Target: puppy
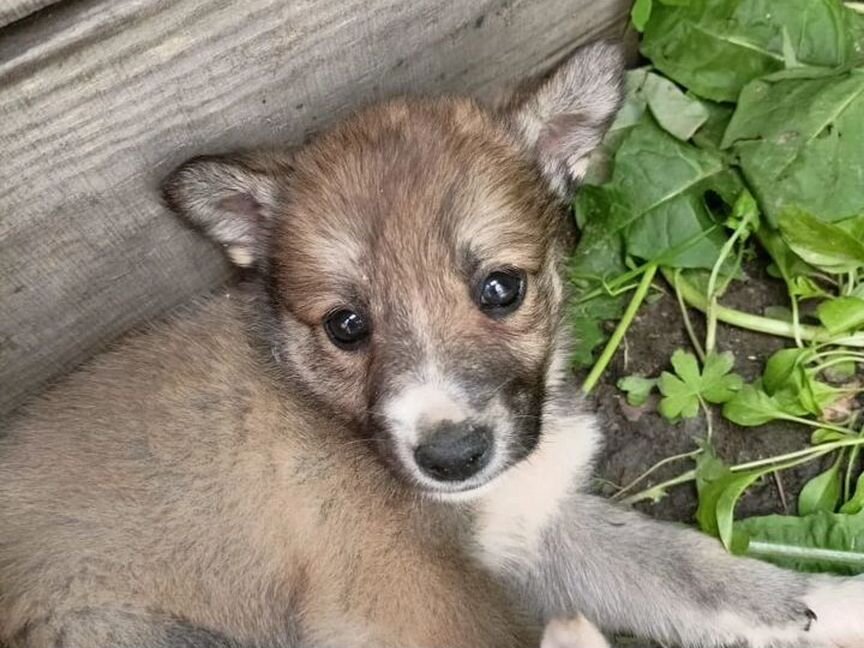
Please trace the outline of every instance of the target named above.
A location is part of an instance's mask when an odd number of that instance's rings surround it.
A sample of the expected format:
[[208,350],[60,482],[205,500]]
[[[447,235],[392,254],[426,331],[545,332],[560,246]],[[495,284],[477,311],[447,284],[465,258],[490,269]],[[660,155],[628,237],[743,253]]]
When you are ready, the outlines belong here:
[[357,114],[296,152],[276,151],[193,159],[171,174],[164,187],[168,205],[220,244],[249,278],[241,285],[117,346],[28,406],[10,422],[0,445],[0,639],[13,648],[340,647],[537,647],[546,621],[557,619],[545,635],[546,646],[566,645],[569,626],[587,647],[606,643],[589,624],[694,646],[864,646],[864,585],[860,581],[811,577],[728,556],[717,542],[696,532],[655,522],[582,492],[599,439],[595,421],[582,411],[567,363],[566,290],[561,267],[574,235],[562,200],[577,183],[621,100],[621,54],[602,43],[580,50],[532,94],[497,113],[461,98],[392,101]]

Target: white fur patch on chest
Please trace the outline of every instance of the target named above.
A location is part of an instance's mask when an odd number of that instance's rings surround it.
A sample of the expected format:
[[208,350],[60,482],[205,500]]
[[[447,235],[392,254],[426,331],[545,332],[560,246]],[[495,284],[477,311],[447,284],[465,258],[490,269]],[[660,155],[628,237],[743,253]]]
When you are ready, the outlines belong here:
[[582,485],[599,441],[599,436],[594,417],[584,414],[544,419],[542,436],[537,447],[531,455],[498,478],[477,502],[478,524],[476,539],[480,547],[480,561],[493,568],[504,568],[512,560],[531,559],[536,552],[543,532],[555,518],[563,501]]

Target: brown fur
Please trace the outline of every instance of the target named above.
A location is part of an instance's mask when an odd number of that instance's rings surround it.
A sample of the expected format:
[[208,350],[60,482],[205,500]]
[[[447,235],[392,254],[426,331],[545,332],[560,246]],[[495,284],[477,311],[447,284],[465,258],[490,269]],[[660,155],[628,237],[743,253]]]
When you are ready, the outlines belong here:
[[[538,442],[548,379],[560,364],[561,262],[572,231],[555,194],[569,177],[560,174],[578,152],[545,148],[543,101],[503,118],[468,99],[397,100],[360,113],[296,153],[279,151],[192,160],[174,173],[164,187],[167,203],[225,246],[236,264],[252,268],[253,280],[231,296],[221,296],[122,344],[55,388],[13,420],[0,444],[0,637],[15,648],[124,646],[441,646],[478,648],[538,645],[542,619],[473,558],[474,507],[425,497],[415,488],[383,407],[408,379],[430,365],[463,388],[469,405],[486,416],[494,405],[499,473],[526,457]],[[490,317],[475,304],[476,286],[490,271],[515,267],[526,276],[525,302],[507,317]],[[361,308],[371,321],[371,335],[361,348],[348,352],[333,345],[321,324],[328,314],[341,307]],[[608,61],[600,89],[613,98],[619,93],[620,55],[605,47]],[[569,95],[593,92],[568,75]],[[561,104],[563,89],[547,82],[545,91]]]
[[31,408],[29,416],[13,424],[0,449],[0,520],[3,530],[0,597],[0,636],[10,640],[28,623],[47,637],[81,611],[117,609],[189,622],[246,642],[279,644],[289,631],[316,645],[424,646],[431,636],[447,646],[526,646],[518,615],[490,581],[455,551],[453,533],[438,533],[440,525],[463,525],[458,509],[417,498],[397,484],[350,429],[314,411],[276,379],[274,370],[248,339],[241,312],[246,306],[235,298],[221,297],[166,326],[132,340],[89,366]]

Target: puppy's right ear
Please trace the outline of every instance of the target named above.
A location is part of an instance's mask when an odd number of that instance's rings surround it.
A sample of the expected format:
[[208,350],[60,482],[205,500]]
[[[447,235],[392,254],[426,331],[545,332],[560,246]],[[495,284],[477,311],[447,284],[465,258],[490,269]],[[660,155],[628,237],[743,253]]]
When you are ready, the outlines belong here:
[[587,170],[590,153],[601,141],[623,99],[624,59],[622,47],[613,43],[599,42],[580,48],[567,60],[531,95],[517,106],[511,117],[524,146],[533,156],[551,188],[561,196],[566,196],[581,180]]
[[193,158],[176,169],[164,182],[162,188],[164,200],[168,206],[224,246],[232,261],[240,267],[254,266],[264,253],[264,242],[277,210],[280,172],[288,172],[288,164],[272,161],[268,164],[250,156],[219,157],[208,156]]

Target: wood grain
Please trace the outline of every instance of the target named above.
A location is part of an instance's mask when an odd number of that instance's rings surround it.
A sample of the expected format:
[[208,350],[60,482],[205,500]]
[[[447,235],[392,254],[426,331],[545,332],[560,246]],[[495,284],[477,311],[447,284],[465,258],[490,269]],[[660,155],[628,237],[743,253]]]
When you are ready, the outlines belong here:
[[[362,104],[404,92],[468,92],[487,98],[525,76],[547,68],[578,44],[622,28],[630,0],[340,0],[245,0],[78,0],[63,2],[0,31],[0,413],[7,412],[32,393],[126,331],[223,282],[229,274],[220,251],[177,222],[157,200],[158,182],[172,167],[191,155],[280,142],[291,145]],[[21,8],[39,1],[15,2]]]
[[0,28],[29,16],[59,1],[60,0],[0,0]]

